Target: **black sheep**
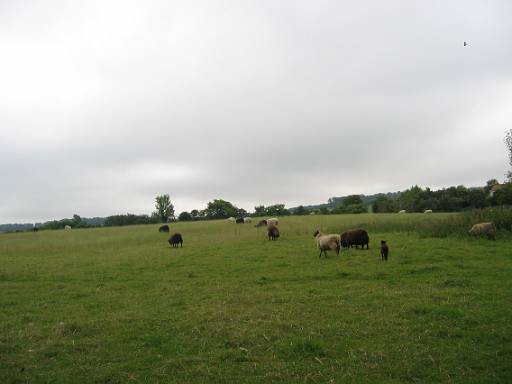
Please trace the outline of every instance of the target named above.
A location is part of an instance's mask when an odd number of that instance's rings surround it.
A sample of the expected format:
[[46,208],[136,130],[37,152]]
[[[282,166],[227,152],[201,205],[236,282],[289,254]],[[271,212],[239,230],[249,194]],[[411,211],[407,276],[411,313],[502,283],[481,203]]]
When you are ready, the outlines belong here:
[[166,224],[167,225],[163,225],[159,227],[158,231],[163,233],[166,232],[168,233],[170,230],[169,226]]
[[341,246],[347,248],[354,246],[358,247],[360,245],[364,249],[365,244],[367,249],[369,249],[369,238],[368,234],[365,230],[361,229],[356,229],[354,230],[350,230],[345,232],[340,235]]
[[381,240],[381,257],[382,261],[387,261],[388,259],[389,248],[385,240]]
[[178,244],[180,244],[182,248],[183,243],[183,239],[180,233],[175,233],[170,237],[168,241],[172,248],[173,247],[178,247]]
[[244,218],[236,218],[236,224],[244,224]]

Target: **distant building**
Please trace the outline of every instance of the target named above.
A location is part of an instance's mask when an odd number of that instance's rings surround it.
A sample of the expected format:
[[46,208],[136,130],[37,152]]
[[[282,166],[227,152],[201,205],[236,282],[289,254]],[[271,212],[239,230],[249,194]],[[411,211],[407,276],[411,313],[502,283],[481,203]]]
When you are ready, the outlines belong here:
[[496,191],[497,191],[503,188],[504,186],[504,184],[500,184],[498,183],[494,185],[493,185],[489,191],[489,195],[492,197]]

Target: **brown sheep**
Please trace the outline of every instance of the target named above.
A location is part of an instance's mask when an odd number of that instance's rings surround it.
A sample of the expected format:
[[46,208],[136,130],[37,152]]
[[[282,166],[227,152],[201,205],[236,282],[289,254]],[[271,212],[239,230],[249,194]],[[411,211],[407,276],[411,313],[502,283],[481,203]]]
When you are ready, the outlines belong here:
[[493,222],[486,222],[484,223],[480,223],[473,225],[471,229],[469,231],[470,234],[476,236],[482,235],[486,235],[490,239],[495,239],[496,232],[496,228]]
[[267,232],[269,240],[275,240],[279,238],[280,234],[279,229],[274,225],[269,225],[267,229]]
[[170,230],[169,226],[166,224],[161,226],[160,226],[158,230],[159,232],[164,233],[168,233]]
[[267,219],[266,221],[265,219],[260,221],[254,226],[257,227],[267,226]]

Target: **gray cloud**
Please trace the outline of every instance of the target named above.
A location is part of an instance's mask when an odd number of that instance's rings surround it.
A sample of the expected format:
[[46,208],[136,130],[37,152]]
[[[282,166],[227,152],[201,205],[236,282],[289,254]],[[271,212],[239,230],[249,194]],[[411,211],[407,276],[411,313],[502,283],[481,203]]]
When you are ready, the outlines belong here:
[[54,219],[78,213],[84,216],[105,215],[122,212],[150,213],[155,194],[169,193],[178,211],[202,207],[213,198],[225,198],[249,210],[255,205],[283,202],[288,205],[322,202],[334,195],[396,191],[416,184],[437,188],[458,184],[481,185],[491,177],[502,179],[508,165],[502,136],[512,125],[512,51],[510,47],[512,4],[507,1],[405,2],[272,1],[116,2],[28,2],[4,1],[0,3],[0,47],[4,59],[0,63],[0,174],[0,222]]

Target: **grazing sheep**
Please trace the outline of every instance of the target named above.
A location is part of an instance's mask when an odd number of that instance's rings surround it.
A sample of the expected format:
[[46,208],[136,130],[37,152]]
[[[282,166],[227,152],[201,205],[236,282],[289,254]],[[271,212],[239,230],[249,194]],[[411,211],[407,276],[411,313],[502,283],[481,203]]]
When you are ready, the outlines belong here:
[[408,211],[404,210],[401,210],[397,213],[402,214],[404,214]]
[[232,222],[235,222],[237,220],[233,217],[229,217],[228,219],[225,220]]
[[167,233],[170,231],[169,225],[165,224],[165,225],[160,226],[158,230],[159,232],[164,233],[164,232]]
[[336,234],[332,234],[324,235],[318,230],[317,229],[313,235],[316,239],[317,247],[320,251],[319,258],[320,258],[323,252],[325,257],[327,257],[326,250],[335,250],[337,255],[339,256],[340,250],[340,236]]
[[381,250],[380,248],[381,256],[381,260],[383,261],[387,261],[388,259],[389,248],[385,240],[381,240]]
[[251,217],[244,217],[244,223],[248,223],[252,222],[252,221]]
[[266,220],[268,226],[269,225],[276,225],[276,227],[279,223],[278,219],[276,218],[270,218]]
[[65,225],[64,229],[66,230],[70,230],[73,228],[71,226],[67,225]]
[[494,223],[490,222],[486,222],[484,223],[480,223],[473,225],[471,229],[469,230],[469,234],[476,236],[483,235],[487,235],[488,238],[491,239],[495,240],[496,230]]
[[265,219],[260,221],[254,226],[256,227],[267,226],[267,220],[266,221]]
[[357,249],[360,244],[363,250],[365,245],[368,250],[369,248],[369,237],[367,232],[363,229],[355,229],[351,230],[341,233],[340,238],[341,246],[347,248],[354,246],[355,245]]
[[244,224],[244,218],[236,218],[236,224]]
[[182,248],[183,243],[183,239],[181,234],[179,233],[175,233],[170,237],[168,241],[172,248],[173,247],[178,247],[178,244],[180,244]]
[[430,209],[428,209],[424,211],[425,214],[432,213],[434,212]]
[[267,232],[269,240],[276,240],[279,238],[280,234],[279,230],[276,226],[272,225],[269,225],[267,229]]

